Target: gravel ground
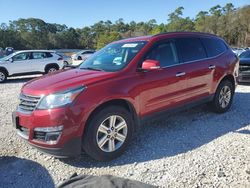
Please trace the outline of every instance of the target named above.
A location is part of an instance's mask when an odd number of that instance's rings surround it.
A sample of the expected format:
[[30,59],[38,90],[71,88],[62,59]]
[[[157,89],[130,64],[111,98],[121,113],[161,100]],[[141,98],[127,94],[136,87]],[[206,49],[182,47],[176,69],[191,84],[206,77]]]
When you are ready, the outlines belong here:
[[22,78],[10,80],[6,83],[0,85],[0,183],[0,187],[53,187],[74,173],[89,175],[98,175],[109,174],[120,177],[127,178],[162,187],[236,187],[245,188],[250,187],[250,86],[244,85],[238,86],[233,104],[231,110],[227,113],[218,115],[210,112],[206,105],[194,108],[184,112],[175,114],[163,120],[156,121],[145,124],[141,131],[131,144],[126,153],[118,159],[106,163],[94,161],[84,154],[76,158],[70,159],[58,159],[39,152],[17,136],[11,122],[11,114],[18,102],[17,96],[23,83],[30,79],[27,78]]

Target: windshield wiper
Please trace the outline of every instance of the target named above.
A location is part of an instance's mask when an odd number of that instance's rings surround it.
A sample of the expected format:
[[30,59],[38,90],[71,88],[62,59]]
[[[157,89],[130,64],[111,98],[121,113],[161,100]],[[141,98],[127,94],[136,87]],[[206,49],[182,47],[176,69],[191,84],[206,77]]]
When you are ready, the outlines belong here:
[[103,69],[91,67],[81,67],[80,69],[92,70],[97,71],[105,71]]

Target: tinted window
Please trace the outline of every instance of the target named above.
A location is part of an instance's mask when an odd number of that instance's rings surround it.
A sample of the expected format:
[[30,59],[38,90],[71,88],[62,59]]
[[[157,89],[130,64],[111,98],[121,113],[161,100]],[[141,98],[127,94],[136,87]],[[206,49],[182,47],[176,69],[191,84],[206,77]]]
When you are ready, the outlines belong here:
[[239,57],[242,58],[250,58],[250,50],[248,50],[246,51],[241,53]]
[[41,59],[46,58],[46,54],[42,52],[33,52],[33,59]]
[[213,57],[218,55],[226,51],[227,49],[227,48],[223,41],[215,38],[201,38],[202,41],[205,47],[206,51],[208,55],[208,57]]
[[47,52],[46,51],[46,56],[49,58],[54,56],[50,53],[48,52]]
[[149,53],[146,58],[146,59],[157,60],[160,62],[161,67],[164,67],[174,65],[179,63],[178,59],[174,42],[167,42],[158,45],[151,51]]
[[182,58],[183,63],[184,62],[193,61],[201,59],[206,58],[206,54],[205,49],[204,49],[202,44],[199,38],[179,38],[177,39],[176,40],[177,48],[179,53]]
[[21,61],[29,59],[29,53],[20,53],[14,56],[13,57],[13,61]]

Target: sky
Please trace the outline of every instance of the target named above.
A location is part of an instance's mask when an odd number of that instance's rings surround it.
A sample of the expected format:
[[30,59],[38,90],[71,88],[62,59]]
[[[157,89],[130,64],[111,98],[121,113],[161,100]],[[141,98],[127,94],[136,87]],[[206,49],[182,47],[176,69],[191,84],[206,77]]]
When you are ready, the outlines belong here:
[[137,22],[142,21],[147,21],[154,18],[158,23],[167,23],[168,14],[174,11],[177,7],[182,6],[184,7],[183,17],[187,17],[194,18],[197,13],[202,10],[208,11],[212,7],[218,4],[222,6],[228,3],[233,3],[235,7],[240,7],[246,5],[250,5],[250,0],[233,0],[229,1],[223,0],[0,0],[0,23],[9,23],[10,20],[16,20],[20,18],[39,18],[49,23],[66,24],[68,27],[81,28],[85,26],[89,26],[101,20],[105,21],[110,19],[113,23],[121,17],[127,23],[133,20]]

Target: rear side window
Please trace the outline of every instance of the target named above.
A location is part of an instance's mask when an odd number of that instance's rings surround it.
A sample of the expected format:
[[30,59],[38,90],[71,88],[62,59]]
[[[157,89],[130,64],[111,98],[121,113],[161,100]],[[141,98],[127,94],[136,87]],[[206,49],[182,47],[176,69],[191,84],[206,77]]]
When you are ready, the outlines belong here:
[[193,61],[206,58],[207,57],[206,54],[205,50],[199,38],[177,38],[176,41],[177,48],[181,58],[183,62]]
[[165,67],[175,65],[179,63],[179,62],[176,50],[175,43],[171,41],[169,42],[162,43],[153,48],[149,53],[146,58],[147,59],[153,60],[157,60],[160,62],[160,66],[163,67]]
[[208,57],[213,57],[218,55],[226,51],[227,49],[227,47],[222,40],[214,38],[201,38],[201,40],[203,43],[205,47]]
[[41,59],[46,58],[46,54],[42,52],[33,52],[32,56],[33,54],[33,59]]

